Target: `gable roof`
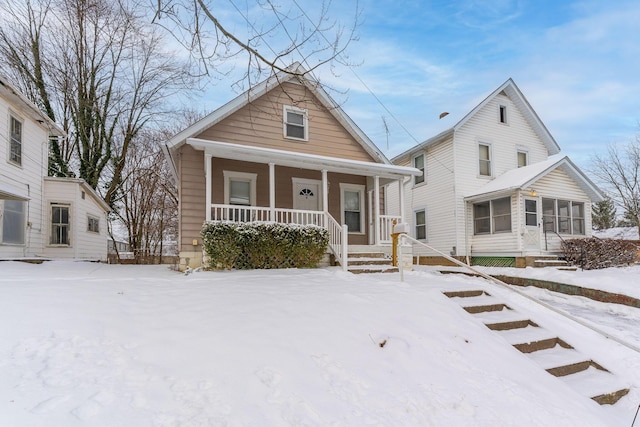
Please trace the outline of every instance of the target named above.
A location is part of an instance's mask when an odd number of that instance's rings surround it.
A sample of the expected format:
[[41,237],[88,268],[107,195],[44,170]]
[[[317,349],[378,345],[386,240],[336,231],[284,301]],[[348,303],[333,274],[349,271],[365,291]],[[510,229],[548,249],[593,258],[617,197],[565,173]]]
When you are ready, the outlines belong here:
[[492,92],[470,111],[451,127],[428,139],[414,147],[397,156],[392,159],[392,162],[410,153],[422,150],[429,146],[445,140],[449,138],[485,106],[499,94],[504,93],[518,108],[522,113],[526,121],[542,141],[550,155],[554,155],[560,153],[560,148],[555,140],[515,83],[512,78],[510,78]]
[[18,108],[40,126],[48,131],[49,135],[60,136],[64,136],[65,132],[52,120],[45,114],[32,102],[15,87],[9,83],[8,79],[1,75],[0,76],[0,95]]
[[593,202],[598,202],[604,199],[603,194],[599,188],[570,160],[568,156],[553,156],[542,162],[535,163],[531,165],[510,170],[499,176],[477,190],[465,196],[465,200],[472,200],[519,190],[525,190],[529,188],[542,178],[557,169],[564,171],[589,197]]
[[170,156],[172,151],[185,144],[188,139],[193,137],[223,120],[258,98],[264,95],[276,87],[287,82],[293,82],[302,84],[310,90],[330,113],[363,148],[371,157],[381,163],[392,164],[378,148],[330,96],[322,87],[320,83],[312,77],[300,63],[295,63],[288,68],[288,73],[280,72],[262,81],[224,105],[209,114],[202,119],[175,135],[166,142],[163,147],[165,154]]
[[[71,184],[75,184],[93,199],[98,206],[106,212],[110,212],[112,210],[109,206],[105,201],[84,179],[80,178],[56,177],[44,177],[44,180],[50,182],[54,183]],[[48,194],[49,197],[53,197],[53,194]]]

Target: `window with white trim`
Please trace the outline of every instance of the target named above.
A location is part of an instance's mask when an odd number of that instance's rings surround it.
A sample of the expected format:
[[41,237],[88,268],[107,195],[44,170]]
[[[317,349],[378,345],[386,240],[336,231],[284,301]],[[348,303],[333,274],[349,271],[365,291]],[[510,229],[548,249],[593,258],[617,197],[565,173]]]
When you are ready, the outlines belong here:
[[88,214],[87,221],[87,230],[88,232],[99,233],[100,231],[99,222],[99,218],[89,215]]
[[9,158],[10,162],[20,165],[22,164],[22,122],[15,117],[11,115],[10,118],[10,147]]
[[2,224],[2,244],[25,244],[26,202],[19,200],[8,200],[1,201],[0,208],[0,221]]
[[525,150],[518,150],[517,153],[517,166],[518,168],[527,166],[529,163],[528,156],[528,152]]
[[416,240],[427,240],[426,212],[426,209],[420,209],[415,211],[414,212],[415,236]]
[[478,144],[479,176],[492,176],[491,163],[491,145],[483,143]]
[[51,228],[50,245],[70,245],[70,225],[69,204],[63,204],[51,203]]
[[364,233],[364,200],[365,188],[363,185],[347,184],[341,184],[340,185],[341,192],[342,214],[342,223],[347,225],[349,233]]
[[307,110],[291,106],[283,106],[283,133],[286,138],[308,141],[308,114]]
[[223,171],[224,181],[224,192],[225,204],[244,206],[255,206],[256,202],[256,184],[257,174],[253,173],[238,172],[232,171]]
[[511,219],[511,197],[507,197],[473,204],[474,234],[491,234],[505,232],[509,232],[512,230]]
[[413,157],[412,162],[414,168],[419,169],[423,174],[419,176],[414,176],[414,185],[416,185],[425,182],[425,173],[426,175],[425,166],[425,157],[424,153],[420,153]]
[[583,202],[575,202],[567,200],[552,199],[548,198],[542,198],[543,216],[543,226],[545,232],[556,232],[560,234],[564,234],[585,235],[585,219],[584,214],[585,210]]

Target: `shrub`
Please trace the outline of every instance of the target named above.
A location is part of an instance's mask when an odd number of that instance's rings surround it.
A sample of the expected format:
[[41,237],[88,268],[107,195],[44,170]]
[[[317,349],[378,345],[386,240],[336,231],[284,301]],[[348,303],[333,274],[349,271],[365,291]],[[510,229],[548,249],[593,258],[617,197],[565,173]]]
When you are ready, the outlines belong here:
[[638,246],[634,243],[626,240],[606,239],[593,238],[564,240],[562,244],[562,249],[565,258],[570,264],[579,266],[585,270],[598,269],[617,266],[628,265],[637,262],[638,258]]
[[304,268],[315,267],[322,258],[327,249],[329,238],[327,229],[311,225],[307,226],[273,223],[210,222],[203,225],[202,233],[204,250],[209,260],[207,265],[212,269],[262,269],[285,268]]

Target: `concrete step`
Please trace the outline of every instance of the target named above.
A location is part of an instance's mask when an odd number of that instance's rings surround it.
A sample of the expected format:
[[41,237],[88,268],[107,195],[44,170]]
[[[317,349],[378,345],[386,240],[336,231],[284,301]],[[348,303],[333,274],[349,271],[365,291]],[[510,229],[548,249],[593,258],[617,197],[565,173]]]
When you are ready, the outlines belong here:
[[392,265],[392,260],[384,258],[375,258],[357,257],[355,258],[349,257],[346,263],[350,266],[361,265]]
[[501,322],[491,323],[484,323],[489,329],[498,331],[502,331],[516,329],[520,329],[525,328],[529,326],[538,327],[538,325],[527,318],[526,320],[521,320]]
[[354,274],[373,273],[394,273],[399,272],[398,267],[387,265],[357,265],[348,267],[348,271]]
[[501,303],[497,304],[491,304],[475,306],[468,306],[462,308],[472,314],[484,312],[493,311],[511,310],[511,308],[504,304]]
[[604,371],[591,366],[587,369],[568,376],[560,377],[558,379],[564,382],[579,393],[593,400],[602,405],[615,403],[629,392],[629,386],[608,371]]
[[483,290],[465,290],[461,291],[451,291],[443,292],[444,295],[450,298],[464,298],[475,297],[483,295],[487,295],[490,296],[490,294]]
[[591,367],[604,371],[608,372],[606,369],[592,360],[585,360],[583,361],[569,364],[552,368],[546,369],[549,373],[557,377],[561,377],[573,374],[584,371]]

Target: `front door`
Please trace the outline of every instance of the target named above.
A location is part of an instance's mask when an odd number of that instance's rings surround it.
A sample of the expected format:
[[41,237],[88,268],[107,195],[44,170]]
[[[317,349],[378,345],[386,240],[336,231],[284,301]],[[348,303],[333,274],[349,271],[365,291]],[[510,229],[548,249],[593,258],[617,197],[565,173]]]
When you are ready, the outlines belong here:
[[538,200],[534,198],[524,198],[524,216],[525,228],[523,238],[524,251],[529,252],[540,252],[540,220],[538,210]]
[[321,194],[321,190],[322,186],[321,182],[322,181],[298,178],[293,178],[293,209],[318,211],[322,209],[321,202],[322,199]]

